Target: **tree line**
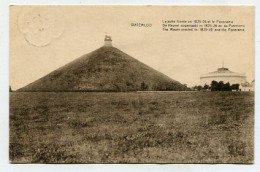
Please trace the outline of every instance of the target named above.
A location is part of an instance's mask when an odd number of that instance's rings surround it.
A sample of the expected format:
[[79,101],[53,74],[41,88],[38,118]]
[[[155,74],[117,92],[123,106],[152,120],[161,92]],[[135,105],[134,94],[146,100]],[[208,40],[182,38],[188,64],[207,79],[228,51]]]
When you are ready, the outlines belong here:
[[204,86],[198,85],[197,87],[197,85],[193,87],[192,86],[192,90],[196,90],[199,91],[203,90],[218,91],[230,91],[234,90],[238,91],[239,89],[239,84],[232,84],[232,86],[229,82],[225,83],[222,81],[216,82],[218,81],[213,80],[210,85],[205,84]]
[[140,86],[140,90],[143,91],[151,90],[154,91],[191,91],[191,88],[187,87],[187,85],[185,84],[180,84],[172,82],[157,84],[159,85],[153,85],[152,87],[148,87],[150,86],[146,83],[144,82],[142,82]]

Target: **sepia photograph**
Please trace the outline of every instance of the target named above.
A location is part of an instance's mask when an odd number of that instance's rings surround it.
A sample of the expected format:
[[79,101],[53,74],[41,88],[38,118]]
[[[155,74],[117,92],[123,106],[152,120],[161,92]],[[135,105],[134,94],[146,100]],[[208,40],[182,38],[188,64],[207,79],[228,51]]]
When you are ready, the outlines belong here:
[[243,5],[237,6],[215,6],[131,5],[10,5],[9,22],[9,163],[16,164],[132,164],[254,164],[255,60],[255,7]]

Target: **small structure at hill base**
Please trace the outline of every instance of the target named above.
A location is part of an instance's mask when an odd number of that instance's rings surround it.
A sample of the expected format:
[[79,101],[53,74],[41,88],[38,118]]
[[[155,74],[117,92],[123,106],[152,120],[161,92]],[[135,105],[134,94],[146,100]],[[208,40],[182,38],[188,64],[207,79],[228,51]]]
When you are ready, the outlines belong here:
[[255,91],[255,81],[254,79],[251,83],[247,82],[243,83],[242,82],[240,86],[239,84],[239,90],[242,91]]

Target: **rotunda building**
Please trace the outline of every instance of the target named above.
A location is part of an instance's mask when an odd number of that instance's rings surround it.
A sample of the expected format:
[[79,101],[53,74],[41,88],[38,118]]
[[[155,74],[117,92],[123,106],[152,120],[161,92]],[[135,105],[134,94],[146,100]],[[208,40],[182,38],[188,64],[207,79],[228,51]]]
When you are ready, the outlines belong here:
[[246,75],[244,74],[233,72],[228,69],[229,68],[222,67],[220,68],[218,68],[217,71],[211,72],[206,74],[202,74],[200,78],[201,85],[206,85],[204,84],[210,85],[213,80],[218,81],[216,82],[223,81],[225,83],[229,82],[231,85],[234,84],[241,84],[246,82]]

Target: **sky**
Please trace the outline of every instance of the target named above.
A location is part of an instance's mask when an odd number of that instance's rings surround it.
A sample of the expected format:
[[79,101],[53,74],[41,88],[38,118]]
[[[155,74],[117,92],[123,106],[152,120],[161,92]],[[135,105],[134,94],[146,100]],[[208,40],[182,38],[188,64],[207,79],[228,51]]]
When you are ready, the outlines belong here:
[[[254,11],[253,7],[212,6],[208,7],[196,6],[10,6],[10,86],[15,90],[24,86],[42,77],[56,69],[81,56],[95,50],[104,45],[104,36],[107,34],[112,36],[113,46],[121,50],[142,62],[163,73],[171,78],[189,86],[193,86],[200,83],[200,75],[206,73],[211,72],[222,66],[224,60],[224,66],[235,72],[241,73],[245,73],[250,83],[254,78]],[[235,23],[245,25],[245,32],[166,32],[162,30],[162,20],[231,20]],[[152,24],[152,27],[132,27],[130,23],[147,23]]]

